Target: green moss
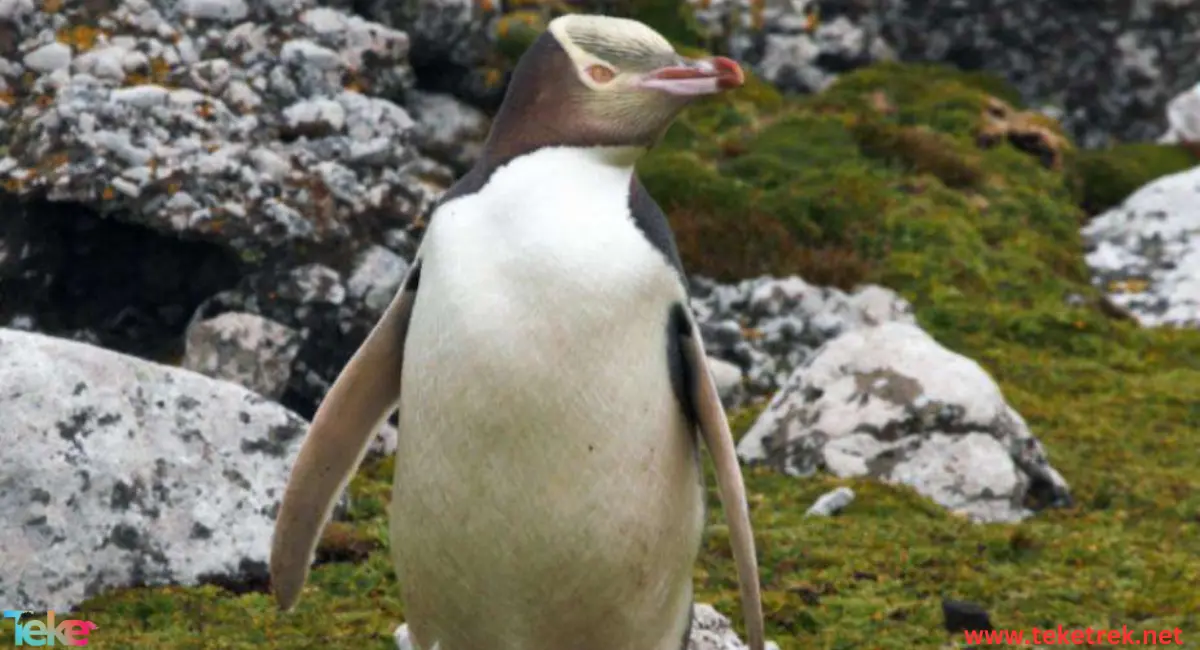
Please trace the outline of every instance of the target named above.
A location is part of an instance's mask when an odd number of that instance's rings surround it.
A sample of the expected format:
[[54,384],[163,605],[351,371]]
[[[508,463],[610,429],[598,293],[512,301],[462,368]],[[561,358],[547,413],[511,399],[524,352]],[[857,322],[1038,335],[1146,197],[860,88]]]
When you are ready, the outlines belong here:
[[[986,150],[976,145],[991,95],[1004,93],[979,77],[934,67],[885,64],[846,75],[823,96],[786,99],[761,86],[690,108],[639,168],[644,182],[669,215],[689,270],[734,280],[761,273],[796,274],[820,283],[882,282],[913,302],[919,322],[944,345],[981,363],[1049,450],[1052,461],[1072,485],[1077,504],[1015,525],[972,525],[905,488],[819,476],[801,480],[752,467],[746,477],[758,545],[769,633],[784,649],[904,649],[945,647],[939,599],[952,597],[984,604],[1000,628],[1079,627],[1181,628],[1184,640],[1200,638],[1200,446],[1200,331],[1144,330],[1106,316],[1088,279],[1080,237],[1079,178],[1094,198],[1116,173],[1128,186],[1185,162],[1167,149],[1141,146],[1083,155],[1057,170],[1003,138]],[[351,484],[353,508],[337,547],[366,548],[367,558],[319,566],[295,614],[279,614],[264,594],[232,594],[216,588],[144,589],[103,596],[83,605],[81,616],[98,622],[93,648],[391,648],[390,633],[404,615],[387,555],[386,510],[392,463],[371,463]],[[742,626],[735,573],[709,467],[710,528],[695,574],[698,600],[713,603]],[[840,485],[853,486],[859,498],[838,518],[805,519],[802,512],[821,493]],[[754,421],[755,411],[730,414],[739,436]],[[1167,156],[1168,163],[1126,161],[1119,154]]]
[[1117,145],[1104,150],[1079,152],[1074,171],[1081,204],[1089,214],[1096,214],[1118,205],[1137,189],[1154,179],[1188,169],[1200,164],[1200,159],[1180,146],[1139,143]]

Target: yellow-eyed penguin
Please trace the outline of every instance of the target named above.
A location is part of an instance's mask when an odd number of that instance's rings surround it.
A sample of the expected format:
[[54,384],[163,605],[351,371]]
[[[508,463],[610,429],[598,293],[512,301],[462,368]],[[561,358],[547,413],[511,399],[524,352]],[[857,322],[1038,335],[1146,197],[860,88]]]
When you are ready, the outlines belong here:
[[634,174],[634,165],[692,99],[743,85],[743,70],[728,58],[685,59],[657,32],[634,20],[571,14],[553,20],[518,63],[478,164],[447,192],[436,208],[402,289],[322,401],[292,471],[276,524],[270,565],[273,590],[281,607],[289,610],[300,596],[320,532],[378,426],[398,406],[399,421],[390,525],[391,548],[412,640],[420,650],[678,650],[687,643],[693,599],[692,575],[706,515],[698,442],[701,436],[712,454],[738,572],[750,648],[763,649],[763,625],[756,559],[742,479],[731,437],[687,298],[684,275],[667,219]]

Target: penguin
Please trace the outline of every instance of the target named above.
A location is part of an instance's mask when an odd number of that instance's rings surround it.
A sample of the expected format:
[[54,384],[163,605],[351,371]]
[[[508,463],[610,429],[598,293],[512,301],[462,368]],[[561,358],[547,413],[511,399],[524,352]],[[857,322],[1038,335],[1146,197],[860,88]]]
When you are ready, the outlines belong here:
[[744,85],[744,71],[728,57],[685,58],[656,30],[631,19],[573,13],[553,19],[518,61],[477,163],[440,198],[399,292],[323,398],[302,444],[277,514],[270,560],[271,587],[280,608],[289,611],[300,597],[320,534],[338,497],[361,462],[373,432],[398,409],[398,439],[389,516],[390,548],[412,641],[418,650],[679,650],[688,644],[693,602],[693,574],[706,518],[700,445],[706,446],[714,463],[738,575],[749,646],[763,650],[764,633],[757,563],[741,470],[694,316],[688,306],[687,280],[668,220],[634,173],[637,160],[659,142],[680,111],[694,100]]

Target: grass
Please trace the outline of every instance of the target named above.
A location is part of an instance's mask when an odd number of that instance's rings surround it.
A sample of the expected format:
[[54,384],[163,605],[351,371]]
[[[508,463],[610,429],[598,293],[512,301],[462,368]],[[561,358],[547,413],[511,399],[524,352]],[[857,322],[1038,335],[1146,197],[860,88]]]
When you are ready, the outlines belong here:
[[[1146,330],[1107,315],[1089,282],[1077,229],[1091,209],[1109,206],[1143,182],[1192,163],[1176,150],[1148,144],[1084,154],[1059,141],[1058,167],[1047,165],[1039,147],[1017,137],[981,142],[991,98],[1005,99],[1020,113],[1014,94],[994,79],[935,67],[885,64],[849,74],[818,98],[784,98],[756,79],[738,93],[690,109],[639,169],[649,189],[669,213],[689,270],[729,280],[765,273],[792,274],[839,286],[880,281],[913,301],[919,323],[946,346],[983,364],[1046,446],[1053,462],[1071,484],[1077,504],[1013,525],[975,525],[945,512],[906,488],[822,477],[802,480],[747,469],[770,635],[785,649],[940,648],[951,638],[941,629],[941,598],[970,600],[987,607],[997,628],[1068,627],[1180,628],[1185,645],[1200,642],[1200,331]],[[76,615],[99,623],[90,645],[96,648],[392,648],[391,633],[404,614],[387,556],[385,509],[391,464],[375,460],[354,480],[352,520],[327,539],[325,554],[345,560],[318,566],[295,613],[283,615],[263,593],[232,594],[216,587],[136,589],[104,595],[82,605]],[[713,603],[741,626],[735,576],[716,495],[711,493],[710,529],[695,573],[698,600]],[[806,520],[802,513],[817,496],[839,485],[851,485],[859,497],[841,516]],[[753,410],[732,414],[739,435],[753,421]],[[0,639],[11,633],[8,622],[0,624]]]

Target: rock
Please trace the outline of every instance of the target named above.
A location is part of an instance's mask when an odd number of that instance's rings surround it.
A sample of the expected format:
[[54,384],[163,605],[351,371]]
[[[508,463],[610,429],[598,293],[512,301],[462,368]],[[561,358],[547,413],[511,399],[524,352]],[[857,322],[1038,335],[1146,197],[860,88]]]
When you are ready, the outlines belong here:
[[394,633],[394,639],[397,646],[397,650],[416,650],[411,639],[407,623],[399,625]]
[[71,48],[67,45],[57,42],[53,42],[42,46],[26,54],[23,61],[26,67],[35,72],[44,74],[68,67],[71,63],[72,57]]
[[965,70],[980,70],[996,74],[1010,82],[1027,102],[1042,104],[1061,115],[1066,131],[1084,148],[1100,147],[1113,139],[1131,141],[1155,139],[1164,129],[1162,109],[1173,96],[1200,77],[1200,0],[1146,0],[1138,2],[1067,2],[1012,0],[964,0],[953,2],[794,0],[689,0],[705,33],[729,53],[786,90],[815,93],[840,73],[875,61],[892,60],[946,63]]
[[855,499],[855,494],[853,490],[847,487],[840,487],[819,497],[815,503],[810,507],[806,513],[807,516],[830,516],[839,512],[849,505]]
[[769,0],[763,3],[752,0],[691,0],[698,23],[711,38],[718,38],[733,58],[749,63],[756,72],[784,90],[812,93],[821,91],[834,80],[839,72],[882,60],[889,60],[895,57],[881,31],[876,16],[853,3],[818,2],[811,0]]
[[[693,606],[693,617],[691,630],[686,650],[745,650],[747,646],[738,637],[731,624],[730,620],[708,604],[698,603]],[[778,650],[778,646],[774,642],[766,641],[766,650]]]
[[302,338],[296,330],[252,314],[231,312],[206,320],[197,322],[187,329],[187,346],[182,366],[213,378],[234,382],[265,397],[276,400],[281,397],[291,376],[291,365],[299,350]]
[[114,219],[99,218],[79,206],[43,201],[24,203],[0,199],[0,324],[94,343],[116,351],[176,365],[184,354],[184,333],[197,306],[214,293],[234,286],[245,271],[236,254],[209,242],[164,237],[149,229]]
[[[86,6],[68,3],[58,13],[36,12],[18,26],[17,38],[28,66],[43,71],[24,80],[19,69],[0,60],[0,74],[13,96],[5,127],[13,134],[0,166],[5,188],[20,198],[72,203],[167,234],[218,243],[252,263],[274,256],[300,261],[316,249],[358,248],[376,231],[406,226],[425,215],[454,174],[421,155],[413,143],[415,123],[404,109],[384,97],[400,97],[413,83],[407,34],[306,0],[119,0],[104,14],[94,15]],[[64,44],[42,44],[42,33],[56,33],[76,49],[76,59],[62,66]]]
[[1088,248],[1086,260],[1093,273],[1093,283],[1104,290],[1112,303],[1129,312],[1144,326],[1177,326],[1200,327],[1200,166],[1160,178],[1136,191],[1119,206],[1095,217],[1081,231]]
[[36,611],[72,609],[84,599],[115,587],[173,584],[192,585],[218,576],[228,580],[264,580],[275,511],[307,423],[290,411],[234,384],[216,381],[196,373],[146,362],[96,347],[32,333],[0,330],[0,412],[6,413],[0,439],[5,452],[0,458],[0,576],[0,601],[11,607]]
[[480,154],[490,127],[490,120],[483,112],[458,100],[447,94],[413,91],[409,93],[408,107],[417,121],[416,142],[423,150],[436,159],[452,167],[460,174],[468,171]]
[[721,359],[714,358],[710,356],[707,361],[719,394],[726,409],[734,408],[744,401],[743,377],[741,369],[737,366]]
[[344,6],[383,24],[405,29],[412,39],[412,62],[414,66],[428,72],[424,80],[428,89],[453,94],[469,101],[495,103],[502,95],[504,89],[501,80],[490,80],[487,72],[495,56],[496,22],[507,3],[469,0],[414,0],[410,2],[392,2],[388,0],[335,0],[333,4]]
[[803,363],[816,348],[837,335],[866,325],[889,321],[914,322],[910,304],[890,290],[872,285],[860,287],[851,295],[834,288],[816,287],[794,276],[786,278],[762,277],[732,285],[722,285],[700,277],[691,278],[691,302],[709,355],[737,365],[746,377],[745,385],[748,398],[767,397],[786,381],[793,368]]
[[1168,127],[1165,133],[1158,139],[1161,144],[1184,144],[1191,145],[1197,156],[1200,156],[1200,81],[1194,86],[1184,91],[1169,102],[1166,110]]
[[947,631],[953,634],[957,634],[966,631],[989,631],[993,629],[988,612],[981,606],[970,602],[942,599],[942,608],[944,619],[944,626]]
[[[748,647],[738,637],[729,620],[708,604],[695,604],[693,608],[692,626],[686,650],[744,650]],[[409,634],[407,624],[402,624],[393,632],[398,650],[416,650]],[[766,641],[766,650],[779,650],[778,645],[771,641]]]
[[376,245],[371,247],[359,256],[357,265],[347,282],[347,288],[352,296],[362,300],[367,309],[377,317],[382,315],[398,290],[408,270],[408,263],[401,257],[385,247]]
[[234,288],[219,292],[197,308],[193,320],[203,321],[228,312],[242,312],[255,314],[302,333],[303,341],[292,365],[292,372],[282,400],[304,417],[311,418],[324,395],[376,322],[381,311],[368,307],[364,299],[369,295],[377,306],[386,291],[380,284],[387,285],[397,275],[396,260],[384,256],[380,251],[364,252],[356,255],[358,274],[354,290],[349,289],[343,274],[325,265],[313,263],[290,268],[282,266],[247,275]]
[[1070,502],[1068,485],[1050,464],[1045,452],[1020,415],[1005,402],[998,386],[978,364],[941,346],[917,326],[899,321],[848,331],[820,348],[805,365],[799,367],[738,445],[739,456],[748,463],[765,463],[790,475],[805,476],[824,469],[839,477],[871,476],[889,483],[905,484],[944,507],[978,521],[1017,521],[1030,515],[1026,499],[1062,506]]
[[1102,146],[1114,139],[1130,141],[1155,139],[1163,130],[1162,107],[1188,83],[1200,77],[1200,43],[1194,36],[1200,28],[1200,0],[1147,0],[1129,3],[1113,2],[1064,3],[1051,1],[1029,2],[1022,0],[970,0],[954,3],[914,3],[907,0],[886,0],[875,15],[902,61],[941,61],[969,70],[979,69],[999,74],[1015,86],[1025,100],[1061,107],[1063,126],[1079,145],[1089,148]]

